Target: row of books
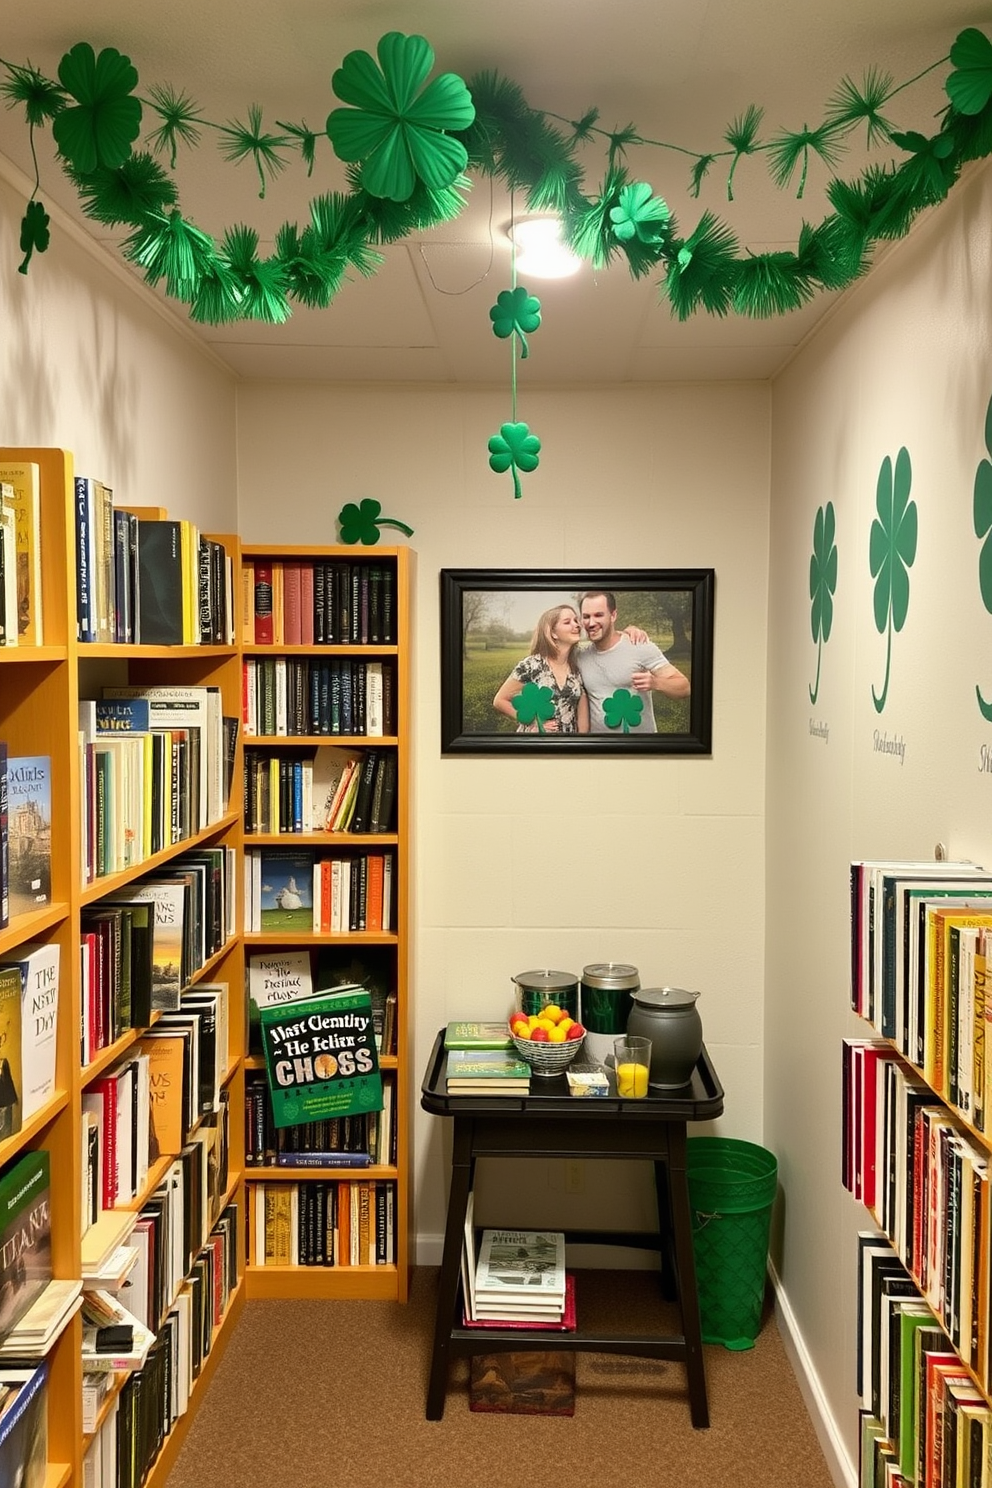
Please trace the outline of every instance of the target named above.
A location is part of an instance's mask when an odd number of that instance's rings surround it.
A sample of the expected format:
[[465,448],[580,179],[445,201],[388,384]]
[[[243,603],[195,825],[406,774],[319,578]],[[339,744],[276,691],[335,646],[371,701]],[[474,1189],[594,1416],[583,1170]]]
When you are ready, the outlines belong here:
[[274,1125],[268,1083],[264,1075],[249,1074],[246,1080],[245,1103],[245,1161],[247,1166],[273,1166],[295,1168],[358,1167],[395,1164],[396,1158],[395,1080],[387,1073],[382,1080],[383,1106],[381,1111],[366,1112],[279,1128]]
[[0,646],[42,645],[44,637],[41,554],[40,471],[35,462],[2,462],[0,466]]
[[285,1005],[308,1000],[315,992],[360,989],[369,992],[376,1045],[379,1054],[396,1054],[397,1012],[396,963],[392,947],[376,946],[325,946],[320,947],[316,954],[316,975],[310,950],[303,948],[274,952],[254,952],[248,958],[249,1047],[251,1052],[260,1052],[259,1020],[261,1008]]
[[395,1185],[391,1180],[362,1179],[252,1183],[250,1191],[250,1217],[248,1229],[248,1264],[260,1266],[379,1266],[396,1264]]
[[48,1466],[48,1362],[42,1361],[33,1367],[5,1367],[0,1370],[0,1482],[14,1484],[21,1488],[44,1488]]
[[52,813],[51,808],[51,761],[49,756],[14,756],[9,754],[6,743],[0,740],[0,929],[8,926],[10,918],[42,908],[51,902]]
[[985,996],[987,931],[992,930],[992,875],[969,863],[858,863],[851,865],[852,948],[852,1006],[921,1070],[936,1093],[955,1107],[979,1130],[985,1130],[985,1093],[989,1078]]
[[271,658],[247,658],[242,665],[242,720],[247,736],[307,737],[316,735],[374,737],[390,736],[396,733],[395,676],[393,662],[366,661],[345,657],[324,661],[282,656]]
[[387,832],[393,829],[396,801],[397,761],[394,749],[368,750],[323,746],[310,758],[245,749],[244,763],[244,821],[246,833]]
[[921,1079],[879,1041],[846,1041],[844,1047],[845,1186],[868,1204],[963,1360],[987,1388],[992,1381],[990,1303],[990,1208],[987,1153]]
[[862,1409],[860,1453],[863,1481],[913,1485],[946,1485],[950,1488],[968,1488],[985,1483],[992,1437],[992,1411],[883,1234],[867,1230],[859,1235],[859,1325],[857,1345],[858,1388]]
[[176,1421],[187,1411],[192,1386],[200,1374],[237,1279],[238,1210],[233,1205],[226,1208],[202,1249],[193,1257],[189,1269],[170,1298],[143,1368],[130,1374],[117,1395],[110,1397],[102,1423],[96,1425],[104,1391],[91,1378],[84,1386],[84,1429],[93,1432],[83,1460],[83,1483],[91,1488],[138,1488]]
[[334,859],[281,849],[250,849],[245,852],[245,930],[250,933],[335,933],[365,931],[391,931],[394,926],[394,855],[390,852],[358,853]]
[[242,573],[245,626],[244,640],[246,644],[303,645],[395,644],[396,576],[393,565],[345,561],[308,561],[271,560],[258,557],[244,561]]

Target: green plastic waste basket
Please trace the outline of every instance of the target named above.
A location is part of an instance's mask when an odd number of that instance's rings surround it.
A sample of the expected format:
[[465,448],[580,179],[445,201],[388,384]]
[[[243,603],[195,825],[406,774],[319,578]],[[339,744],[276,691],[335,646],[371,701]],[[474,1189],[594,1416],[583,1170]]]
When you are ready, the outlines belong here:
[[704,1342],[721,1344],[731,1350],[752,1348],[760,1327],[764,1295],[770,1222],[777,1184],[777,1160],[772,1153],[755,1144],[738,1139],[698,1137],[687,1142],[687,1173],[702,1337]]

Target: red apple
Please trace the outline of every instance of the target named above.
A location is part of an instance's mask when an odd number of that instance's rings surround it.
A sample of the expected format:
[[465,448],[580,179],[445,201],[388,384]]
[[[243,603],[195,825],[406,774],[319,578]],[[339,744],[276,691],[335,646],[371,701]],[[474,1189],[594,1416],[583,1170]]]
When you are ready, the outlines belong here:
[[544,1028],[537,1026],[531,1032],[531,1040],[534,1042],[548,1042],[548,1031]]
[[584,1027],[578,1023],[574,1023],[566,1030],[566,1041],[574,1041],[583,1037],[585,1033]]

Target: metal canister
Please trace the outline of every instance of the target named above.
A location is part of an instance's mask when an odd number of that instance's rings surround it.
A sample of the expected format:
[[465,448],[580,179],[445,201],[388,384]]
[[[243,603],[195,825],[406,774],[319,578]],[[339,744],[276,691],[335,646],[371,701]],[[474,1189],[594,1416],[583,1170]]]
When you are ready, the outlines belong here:
[[529,1016],[540,1013],[541,1009],[553,1002],[562,1008],[574,1019],[578,1019],[578,980],[574,973],[538,969],[517,974],[512,979],[517,988],[517,1000],[520,1011]]
[[585,1051],[593,1059],[603,1063],[612,1051],[614,1038],[626,1032],[628,1019],[632,1006],[633,993],[640,988],[638,969],[632,965],[620,963],[593,963],[583,969],[581,984],[581,1021],[587,1032]]

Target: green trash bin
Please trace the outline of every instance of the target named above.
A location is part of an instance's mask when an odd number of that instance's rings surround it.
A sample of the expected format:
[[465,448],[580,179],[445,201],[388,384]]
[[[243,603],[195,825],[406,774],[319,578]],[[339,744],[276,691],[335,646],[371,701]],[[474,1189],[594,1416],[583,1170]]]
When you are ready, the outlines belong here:
[[755,1144],[739,1139],[700,1137],[687,1142],[687,1173],[702,1337],[704,1342],[721,1344],[731,1350],[752,1348],[760,1327],[765,1285],[770,1222],[777,1185],[777,1160],[772,1153]]

